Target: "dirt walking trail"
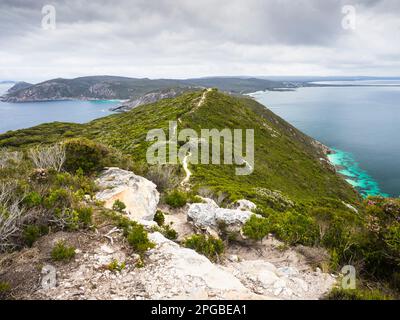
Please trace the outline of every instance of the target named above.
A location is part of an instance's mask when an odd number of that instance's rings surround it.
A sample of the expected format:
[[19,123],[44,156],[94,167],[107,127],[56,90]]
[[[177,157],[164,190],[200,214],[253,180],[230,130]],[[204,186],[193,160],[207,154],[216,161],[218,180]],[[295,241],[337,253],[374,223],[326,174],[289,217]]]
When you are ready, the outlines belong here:
[[[192,155],[190,154],[192,153],[188,152],[183,159],[182,164],[186,175],[184,179],[182,180],[181,185],[181,186],[185,186],[188,185],[190,177],[192,174],[188,167],[188,158]],[[189,113],[192,113],[204,104],[206,100],[207,93],[211,91],[213,89],[209,88],[208,89],[204,91],[199,101],[195,106]],[[178,119],[178,123],[180,120],[181,119]]]

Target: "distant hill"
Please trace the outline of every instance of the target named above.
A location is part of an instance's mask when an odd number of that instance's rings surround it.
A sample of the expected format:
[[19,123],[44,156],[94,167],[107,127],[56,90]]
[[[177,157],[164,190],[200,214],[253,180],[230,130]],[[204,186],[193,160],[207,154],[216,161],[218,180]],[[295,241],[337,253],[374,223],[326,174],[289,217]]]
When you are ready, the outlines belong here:
[[11,94],[20,90],[25,89],[32,86],[33,84],[25,82],[21,81],[23,82],[18,82],[13,86],[9,89],[8,88],[7,94]]
[[284,87],[293,87],[291,83],[252,78],[209,78],[178,80],[170,79],[156,79],[154,80],[146,78],[141,79],[133,78],[110,76],[91,76],[72,79],[66,79],[58,78],[32,85],[25,84],[18,87],[14,86],[12,90],[2,97],[2,101],[13,102],[46,101],[51,100],[71,100],[75,99],[79,100],[102,99],[107,100],[111,99],[132,100],[137,99],[150,92],[166,89],[177,88],[200,87],[215,87],[222,91],[234,93],[248,93],[261,90],[265,90]]
[[142,105],[153,103],[163,99],[172,98],[176,97],[182,94],[187,92],[191,92],[201,90],[201,87],[178,87],[174,88],[161,89],[147,93],[142,96],[137,98],[131,99],[115,107],[111,108],[112,111],[125,112]]
[[8,80],[2,80],[1,82],[0,80],[0,84],[12,84],[16,83],[16,81]]
[[50,100],[93,99],[127,99],[137,97],[155,89],[166,88],[173,86],[180,86],[181,84],[175,80],[163,80],[137,79],[121,77],[107,76],[96,76],[92,77],[82,77],[74,79],[53,79],[8,93],[2,99],[9,102],[43,101]]
[[209,87],[218,88],[219,90],[234,93],[249,93],[257,91],[263,91],[276,88],[290,88],[294,87],[292,84],[280,81],[272,81],[267,79],[249,78],[223,77],[215,77],[211,78],[207,78],[191,79],[187,80],[192,84],[205,87]]

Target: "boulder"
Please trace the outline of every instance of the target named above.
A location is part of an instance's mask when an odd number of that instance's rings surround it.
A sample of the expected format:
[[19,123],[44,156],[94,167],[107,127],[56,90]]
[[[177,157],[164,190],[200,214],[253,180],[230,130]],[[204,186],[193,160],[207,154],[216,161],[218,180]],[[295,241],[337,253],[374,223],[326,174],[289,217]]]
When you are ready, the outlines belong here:
[[122,201],[126,206],[125,211],[130,219],[135,220],[145,220],[152,221],[159,201],[159,193],[156,189],[156,185],[152,182],[140,176],[136,175],[132,172],[113,167],[105,170],[96,181],[97,185],[103,190],[96,194],[96,199],[105,202],[105,207],[111,209],[115,201],[118,200]]
[[150,259],[153,270],[157,270],[157,274],[152,274],[152,278],[159,278],[170,285],[173,284],[177,290],[175,298],[182,299],[195,298],[197,290],[202,290],[205,299],[214,296],[235,299],[266,299],[266,296],[259,296],[253,293],[242,284],[240,280],[225,269],[224,267],[214,264],[204,256],[191,249],[181,247],[177,244],[167,239],[161,233],[156,232],[149,234],[149,239],[156,244],[155,248],[149,251],[148,258]]
[[206,203],[213,206],[217,208],[219,207],[215,201],[213,199],[204,197],[200,197],[204,203]]
[[188,219],[192,221],[195,227],[205,230],[209,228],[216,230],[218,230],[221,224],[225,226],[228,231],[240,231],[242,227],[245,223],[250,217],[253,213],[249,211],[245,211],[237,209],[229,209],[216,207],[212,204],[204,203],[195,203],[190,205],[187,213]]
[[270,296],[271,295],[284,299],[315,299],[321,297],[332,288],[335,283],[335,279],[327,274],[311,272],[311,269],[305,269],[301,271],[295,266],[283,265],[279,267],[265,260],[246,260],[237,262],[228,260],[226,267],[233,275],[240,279],[245,286],[258,294]]
[[243,210],[252,211],[256,209],[258,207],[254,203],[248,200],[244,199],[239,199],[241,200],[237,200],[234,204],[234,208],[238,209],[239,210]]

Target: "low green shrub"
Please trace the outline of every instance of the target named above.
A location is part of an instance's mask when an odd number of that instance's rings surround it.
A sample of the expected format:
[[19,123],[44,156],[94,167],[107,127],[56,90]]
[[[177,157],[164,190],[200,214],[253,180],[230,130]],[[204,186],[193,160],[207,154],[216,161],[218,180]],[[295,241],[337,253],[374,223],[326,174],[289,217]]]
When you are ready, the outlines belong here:
[[249,238],[253,240],[260,241],[266,236],[267,236],[270,231],[270,227],[267,219],[263,218],[264,217],[259,217],[256,215],[251,215],[251,217],[247,220],[242,229],[244,235]]
[[138,254],[142,255],[149,249],[154,248],[155,245],[148,238],[148,234],[147,232],[142,225],[132,222],[128,231],[127,238],[128,243],[129,243]]
[[177,231],[172,228],[172,222],[171,225],[165,225],[154,227],[153,226],[152,231],[156,232],[160,232],[163,236],[170,240],[175,240],[178,238],[178,234]]
[[143,225],[139,224],[136,222],[131,220],[125,216],[121,215],[121,214],[114,211],[104,211],[105,216],[111,219],[115,225],[123,230],[123,234],[126,238],[128,242],[136,252],[142,256],[149,249],[154,248],[155,244],[149,240],[148,236],[148,232],[144,229]]
[[174,229],[173,229],[171,225],[164,225],[163,228],[163,233],[162,233],[167,239],[172,240],[176,240],[178,238],[178,234],[176,230]]
[[80,174],[71,174],[67,172],[57,173],[52,178],[52,184],[57,187],[62,188],[68,188],[72,189],[76,191],[81,190],[85,194],[93,195],[98,189],[94,181],[88,177]]
[[65,241],[61,240],[60,239],[55,245],[51,252],[51,256],[54,261],[69,261],[73,258],[75,257],[75,248],[72,246],[68,246]]
[[81,228],[86,228],[92,225],[92,218],[93,212],[92,208],[88,207],[79,207],[77,208],[63,208],[65,209],[56,208],[54,211],[55,220],[61,229],[73,230],[77,230]]
[[271,224],[271,232],[275,234],[279,239],[283,241],[289,245],[295,245],[299,244],[307,246],[312,246],[319,242],[319,231],[317,226],[313,218],[305,214],[294,211],[286,211],[288,212],[277,213],[270,217]]
[[365,200],[365,205],[366,209],[365,220],[366,233],[363,238],[364,242],[359,247],[367,270],[377,276],[386,278],[399,271],[400,257],[400,199],[387,199],[379,197],[371,197]]
[[360,289],[349,289],[335,288],[325,297],[329,300],[391,300],[391,297],[384,294],[378,290]]
[[312,209],[310,212],[310,216],[314,218],[316,224],[319,230],[319,237],[322,244],[328,248],[335,248],[340,256],[343,250],[348,247],[348,244],[352,242],[354,237],[358,231],[357,226],[361,226],[361,223],[353,213],[345,210],[328,208],[317,207]]
[[0,281],[0,299],[2,299],[6,298],[10,291],[11,291],[11,287],[9,283],[8,282]]
[[120,272],[126,268],[126,263],[124,262],[119,263],[118,260],[114,259],[107,265],[107,269],[110,271],[115,272]]
[[165,221],[165,217],[163,212],[161,210],[157,210],[154,216],[154,219],[153,220],[159,225],[157,226],[161,226],[163,225]]
[[37,206],[41,205],[42,201],[42,196],[37,192],[33,191],[33,192],[28,193],[25,197],[23,201],[24,205],[28,207],[29,208],[37,207]]
[[88,227],[91,226],[92,222],[93,213],[93,209],[89,207],[80,207],[75,209],[78,213],[78,217],[80,226],[84,227]]
[[71,173],[75,173],[79,172],[83,175],[89,175],[100,171],[105,167],[116,166],[125,169],[131,169],[132,165],[130,157],[124,155],[119,151],[113,148],[85,138],[74,138],[64,142],[66,157],[64,165],[65,170]]
[[123,233],[125,237],[127,236],[130,229],[133,223],[132,220],[131,220],[125,216],[120,215],[120,214],[115,213],[111,215],[111,217],[116,225],[123,230]]
[[83,138],[75,139],[68,140],[64,143],[65,147],[66,159],[64,165],[64,169],[69,172],[76,173],[80,168],[84,174],[90,174],[102,170],[106,164],[105,161],[109,155],[109,150],[104,146],[100,144],[90,140]]
[[42,236],[48,233],[48,227],[46,226],[30,225],[28,225],[24,228],[23,233],[23,238],[25,243],[30,247],[34,244],[34,242]]
[[179,208],[184,206],[185,205],[186,205],[188,198],[186,193],[178,190],[174,190],[166,195],[165,200],[166,203],[170,206],[174,208]]
[[193,235],[184,241],[184,246],[193,249],[197,252],[206,256],[210,259],[215,261],[224,251],[224,245],[223,241],[212,236],[208,237],[202,234],[197,235]]
[[122,213],[126,208],[126,205],[121,201],[117,199],[117,200],[114,201],[112,208],[112,210]]
[[59,189],[55,189],[51,190],[49,194],[45,197],[43,201],[44,205],[47,209],[61,208],[70,207],[72,201],[70,192],[67,190],[63,188],[57,188]]

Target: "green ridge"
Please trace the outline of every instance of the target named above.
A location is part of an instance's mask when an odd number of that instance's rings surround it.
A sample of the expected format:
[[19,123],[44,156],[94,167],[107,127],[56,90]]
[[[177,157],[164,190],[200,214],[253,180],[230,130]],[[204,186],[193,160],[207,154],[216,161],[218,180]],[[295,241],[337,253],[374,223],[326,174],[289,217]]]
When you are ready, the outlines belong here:
[[[161,127],[167,134],[169,121],[176,121],[180,117],[179,129],[191,128],[199,132],[201,128],[255,129],[255,170],[250,176],[235,176],[235,165],[189,165],[193,173],[191,182],[196,187],[205,186],[228,193],[233,198],[246,197],[257,202],[263,202],[254,190],[260,188],[279,190],[293,200],[318,200],[322,198],[336,198],[353,203],[358,201],[359,197],[352,187],[319,160],[323,155],[321,150],[312,144],[312,139],[293,127],[260,104],[250,98],[229,96],[214,90],[208,93],[204,104],[198,108],[194,108],[202,93],[198,92],[185,94],[173,99],[166,99],[152,104],[141,106],[125,113],[112,115],[86,124],[53,123],[40,125],[32,128],[10,132],[0,135],[0,147],[26,147],[41,143],[51,143],[73,137],[86,137],[112,146],[133,157],[135,161],[145,165],[145,154],[150,143],[145,141],[148,130]],[[271,137],[271,132],[275,132],[275,137]]]

